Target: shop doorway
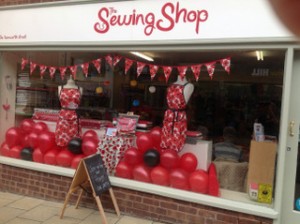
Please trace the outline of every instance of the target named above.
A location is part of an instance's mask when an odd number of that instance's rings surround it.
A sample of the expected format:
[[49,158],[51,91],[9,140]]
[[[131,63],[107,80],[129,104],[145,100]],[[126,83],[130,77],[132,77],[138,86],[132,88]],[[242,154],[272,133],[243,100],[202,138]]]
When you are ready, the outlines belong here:
[[285,156],[285,169],[284,174],[283,195],[283,199],[281,217],[281,223],[290,224],[299,223],[300,217],[300,106],[299,90],[300,76],[300,52],[299,50],[294,53],[294,58],[292,74],[292,79],[290,93],[291,93],[290,100],[288,132],[287,133],[287,144]]

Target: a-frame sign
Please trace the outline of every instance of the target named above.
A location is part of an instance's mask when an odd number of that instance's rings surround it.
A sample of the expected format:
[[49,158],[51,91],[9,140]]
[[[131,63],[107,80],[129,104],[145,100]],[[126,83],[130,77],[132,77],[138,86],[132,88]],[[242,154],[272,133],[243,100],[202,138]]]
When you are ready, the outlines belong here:
[[77,209],[84,191],[85,190],[90,187],[92,191],[93,197],[95,198],[102,220],[102,224],[108,224],[102,204],[99,196],[105,191],[109,191],[115,210],[118,216],[120,216],[120,211],[115,197],[107,174],[106,169],[104,165],[100,154],[96,154],[83,159],[82,159],[79,164],[74,175],[71,185],[65,199],[64,205],[61,213],[60,218],[63,218],[64,212],[66,208],[68,202],[72,194],[78,190],[81,190],[75,206]]

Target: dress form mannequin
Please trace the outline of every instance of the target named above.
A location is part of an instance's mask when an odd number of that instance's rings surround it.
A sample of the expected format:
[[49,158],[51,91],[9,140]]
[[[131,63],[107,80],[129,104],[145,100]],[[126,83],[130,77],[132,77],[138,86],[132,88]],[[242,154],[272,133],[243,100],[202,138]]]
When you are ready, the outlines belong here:
[[186,78],[178,76],[178,80],[168,87],[167,92],[167,100],[168,108],[165,112],[164,117],[162,132],[161,144],[160,145],[162,149],[170,149],[174,150],[178,152],[182,149],[186,139],[187,123],[186,107],[189,100],[192,94],[194,89],[194,85],[188,82]]
[[[75,82],[75,80],[74,80],[72,75],[70,75],[69,80],[68,78],[67,82],[63,87],[64,88],[70,89],[74,88],[78,88],[78,87]],[[58,92],[59,94],[62,88],[62,87],[63,86],[58,86]],[[82,96],[83,91],[82,87],[79,87],[79,89]]]
[[187,104],[194,90],[194,85],[192,83],[188,83],[188,81],[185,76],[184,78],[183,76],[183,78],[179,76],[178,75],[177,81],[173,83],[179,85],[185,85],[183,92],[185,100],[185,101]]

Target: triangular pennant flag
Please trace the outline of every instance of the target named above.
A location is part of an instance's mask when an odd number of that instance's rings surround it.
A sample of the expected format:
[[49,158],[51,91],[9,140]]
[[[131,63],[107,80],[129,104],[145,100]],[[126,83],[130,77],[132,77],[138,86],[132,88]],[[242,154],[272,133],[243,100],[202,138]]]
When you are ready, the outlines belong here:
[[113,64],[115,67],[122,58],[120,55],[115,55],[113,59]]
[[126,74],[132,65],[133,64],[133,60],[125,58],[125,74]]
[[74,66],[69,66],[70,71],[74,81],[75,80],[76,80],[77,66],[78,65],[72,65]]
[[186,66],[177,66],[178,71],[179,73],[180,78],[181,76],[181,80],[183,80],[185,76],[187,68],[189,67]]
[[222,59],[221,58],[220,62],[222,66],[229,75],[230,73],[231,59],[230,57]]
[[62,81],[64,79],[67,68],[68,67],[59,67],[59,69],[61,76]]
[[80,65],[82,69],[85,76],[87,77],[88,75],[89,63],[88,62]]
[[198,81],[200,74],[200,70],[202,66],[202,64],[198,64],[196,65],[192,65],[191,68],[193,72],[194,76],[196,80],[197,81]]
[[32,74],[35,69],[37,65],[36,63],[30,62],[30,74]]
[[28,65],[28,60],[23,58],[22,57],[21,64],[21,68],[23,71],[26,65],[27,63]]
[[113,60],[111,56],[110,55],[106,55],[105,58],[106,62],[110,65],[111,69],[113,66]]
[[163,66],[164,74],[165,74],[166,82],[168,82],[168,80],[172,71],[173,67],[169,66]]
[[141,73],[143,69],[146,65],[144,62],[141,62],[137,61],[137,76],[138,78]]
[[215,70],[215,66],[216,62],[209,62],[211,63],[207,63],[205,64],[207,68],[207,70],[211,79],[213,78],[214,70]]
[[47,68],[47,66],[43,65],[39,65],[40,71],[40,76],[43,77]]
[[101,60],[102,62],[101,58],[97,59],[92,61],[92,62],[95,67],[100,75],[101,71]]
[[51,78],[53,78],[57,68],[55,67],[49,67],[49,73]]
[[150,72],[151,79],[152,81],[154,77],[155,77],[159,67],[160,66],[149,64]]

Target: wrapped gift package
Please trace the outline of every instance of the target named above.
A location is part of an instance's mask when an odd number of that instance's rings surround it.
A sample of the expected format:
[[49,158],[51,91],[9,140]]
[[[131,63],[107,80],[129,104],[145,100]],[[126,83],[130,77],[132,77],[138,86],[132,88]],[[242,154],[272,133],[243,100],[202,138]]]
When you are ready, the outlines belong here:
[[116,166],[123,157],[124,156],[124,152],[129,148],[133,146],[135,146],[135,135],[128,136],[124,135],[119,135],[121,136],[105,136],[101,142],[99,143],[98,150],[100,153],[103,159],[103,161],[107,169],[108,173],[112,173],[114,170]]
[[266,203],[271,203],[272,201],[274,181],[275,167],[276,157],[277,143],[273,142],[259,142],[252,140],[250,147],[249,165],[247,185],[248,189],[248,193],[251,199],[259,202]]
[[201,169],[207,171],[211,163],[212,157],[212,141],[208,141],[200,140],[197,139],[191,140],[187,138],[187,140],[183,148],[179,153],[180,156],[184,154],[185,153],[193,153],[196,157],[198,162],[197,169]]

